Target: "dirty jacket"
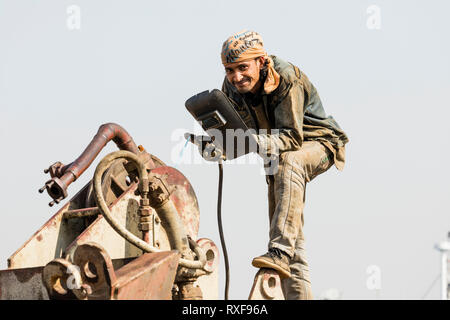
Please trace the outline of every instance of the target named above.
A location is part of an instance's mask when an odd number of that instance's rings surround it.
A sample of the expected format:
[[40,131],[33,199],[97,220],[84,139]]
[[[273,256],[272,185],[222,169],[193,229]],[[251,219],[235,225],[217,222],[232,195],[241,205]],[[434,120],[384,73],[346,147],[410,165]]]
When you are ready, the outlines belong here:
[[[277,155],[287,151],[300,150],[303,141],[318,140],[327,147],[334,155],[334,162],[337,169],[342,170],[345,162],[345,144],[349,141],[347,136],[332,116],[326,115],[317,91],[305,74],[292,64],[272,55],[275,69],[280,74],[280,84],[274,91],[268,94],[263,91],[257,95],[259,99],[252,99],[257,103],[249,103],[245,96],[239,93],[235,87],[225,78],[223,83],[222,90],[232,101],[236,110],[249,128],[257,130],[262,129],[267,129],[268,134],[257,134],[255,137],[259,145],[264,145],[269,154],[273,153]],[[276,134],[271,134],[270,129],[277,129]]]

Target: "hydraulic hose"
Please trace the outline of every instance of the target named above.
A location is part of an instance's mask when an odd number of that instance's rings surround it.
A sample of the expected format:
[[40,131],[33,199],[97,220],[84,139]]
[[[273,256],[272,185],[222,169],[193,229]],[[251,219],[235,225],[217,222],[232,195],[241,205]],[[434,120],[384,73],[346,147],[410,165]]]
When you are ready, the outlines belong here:
[[[111,227],[126,240],[137,247],[146,252],[160,252],[162,251],[152,246],[132,233],[119,223],[113,218],[104,198],[101,185],[101,178],[104,173],[117,158],[122,158],[132,162],[136,165],[139,177],[139,189],[142,193],[149,192],[149,182],[148,173],[143,162],[134,154],[128,151],[116,151],[104,157],[98,165],[95,171],[93,181],[94,192],[99,210]],[[206,263],[206,256],[202,249],[193,241],[188,242],[193,249],[199,260],[191,260],[180,258],[179,262],[179,266],[194,269],[202,269]],[[172,210],[171,214],[176,216],[171,219],[178,219],[178,213]],[[177,230],[168,229],[166,233],[177,233]],[[181,248],[174,247],[174,249],[180,250]],[[161,216],[161,220],[167,217]],[[179,237],[184,236],[178,234]]]
[[222,216],[221,212],[222,198],[223,176],[223,165],[221,160],[218,164],[219,168],[219,173],[218,196],[217,211],[218,225],[220,238],[223,254],[224,254],[225,270],[226,279],[225,280],[225,288],[224,299],[228,301],[229,285],[229,264],[228,255],[225,243],[222,224]]

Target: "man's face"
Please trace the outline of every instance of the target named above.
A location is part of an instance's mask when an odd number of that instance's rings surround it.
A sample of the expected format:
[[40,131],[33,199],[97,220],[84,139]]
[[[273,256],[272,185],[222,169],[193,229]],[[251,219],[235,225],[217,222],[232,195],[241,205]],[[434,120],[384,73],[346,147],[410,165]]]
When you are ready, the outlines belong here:
[[248,60],[229,64],[225,68],[227,80],[241,93],[247,93],[249,92],[256,93],[260,86],[259,79],[260,81],[260,70],[263,62],[262,58],[252,59]]

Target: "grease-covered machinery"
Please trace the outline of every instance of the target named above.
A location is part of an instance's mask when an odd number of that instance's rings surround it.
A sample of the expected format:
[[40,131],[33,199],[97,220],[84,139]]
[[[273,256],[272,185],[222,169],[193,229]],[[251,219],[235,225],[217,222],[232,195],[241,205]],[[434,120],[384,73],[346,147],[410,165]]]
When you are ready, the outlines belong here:
[[[67,189],[89,166],[107,143],[112,139],[120,150],[112,153],[103,158],[97,166],[93,178],[8,259],[8,269],[0,271],[0,299],[218,299],[218,280],[219,250],[211,239],[198,237],[200,212],[196,196],[191,184],[181,172],[165,164],[141,146],[137,146],[128,133],[120,125],[109,123],[101,126],[89,145],[75,161],[67,165],[57,162],[44,171],[52,176],[39,191],[48,193],[52,199],[50,206],[61,203],[68,195]],[[280,299],[279,277],[268,269],[257,272],[250,295],[250,299]]]

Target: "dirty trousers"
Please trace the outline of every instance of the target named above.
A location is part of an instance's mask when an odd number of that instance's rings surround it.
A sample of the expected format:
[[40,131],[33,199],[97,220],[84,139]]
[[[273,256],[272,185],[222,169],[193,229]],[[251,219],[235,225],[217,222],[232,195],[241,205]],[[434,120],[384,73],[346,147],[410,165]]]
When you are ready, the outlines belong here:
[[330,168],[333,163],[333,155],[324,145],[316,141],[304,141],[300,150],[285,152],[280,155],[278,169],[275,174],[266,176],[268,184],[269,216],[270,222],[269,248],[277,248],[290,255],[290,262],[291,278],[282,280],[282,290],[286,300],[298,300],[313,299],[309,274],[309,269],[305,253],[303,226],[303,211],[305,200],[306,183]]

